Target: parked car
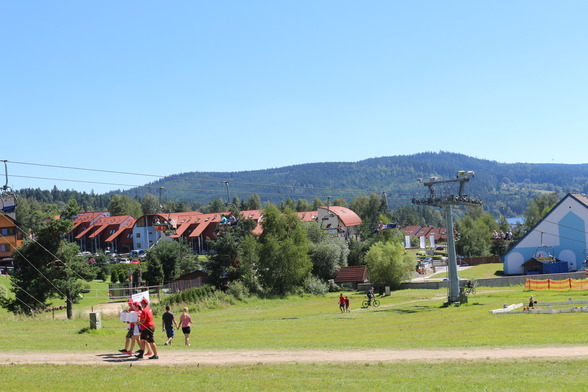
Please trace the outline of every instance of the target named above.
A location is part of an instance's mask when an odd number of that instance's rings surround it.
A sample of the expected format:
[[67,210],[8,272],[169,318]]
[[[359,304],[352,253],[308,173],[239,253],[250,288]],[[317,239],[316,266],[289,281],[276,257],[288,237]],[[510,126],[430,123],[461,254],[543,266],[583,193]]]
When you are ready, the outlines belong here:
[[120,259],[119,260],[119,264],[129,264],[130,262],[131,261],[127,258],[122,258]]
[[129,262],[132,263],[140,263],[140,260],[138,259],[133,259]]
[[96,261],[94,258],[91,258],[87,260],[87,264],[90,265],[94,264]]

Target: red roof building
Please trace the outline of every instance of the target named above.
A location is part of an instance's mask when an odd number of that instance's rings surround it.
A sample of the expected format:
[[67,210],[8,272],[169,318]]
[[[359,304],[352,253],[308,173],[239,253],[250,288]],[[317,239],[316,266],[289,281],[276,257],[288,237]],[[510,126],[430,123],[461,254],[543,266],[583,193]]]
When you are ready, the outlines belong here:
[[357,289],[358,284],[368,282],[368,270],[366,264],[361,266],[356,266],[342,267],[336,274],[334,280],[335,283],[343,286],[346,284],[351,285],[353,289]]

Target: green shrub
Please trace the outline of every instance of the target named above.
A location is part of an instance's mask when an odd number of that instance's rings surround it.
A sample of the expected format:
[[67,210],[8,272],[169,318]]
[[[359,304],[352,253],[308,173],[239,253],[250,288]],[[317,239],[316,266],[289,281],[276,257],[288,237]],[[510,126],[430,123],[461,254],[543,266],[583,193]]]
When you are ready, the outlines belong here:
[[315,295],[320,295],[324,296],[325,294],[329,292],[329,285],[321,280],[315,276],[311,276],[305,279],[304,286],[306,292]]
[[232,282],[228,284],[227,293],[228,294],[239,300],[243,301],[244,300],[250,296],[250,292],[249,290],[242,281],[232,281]]

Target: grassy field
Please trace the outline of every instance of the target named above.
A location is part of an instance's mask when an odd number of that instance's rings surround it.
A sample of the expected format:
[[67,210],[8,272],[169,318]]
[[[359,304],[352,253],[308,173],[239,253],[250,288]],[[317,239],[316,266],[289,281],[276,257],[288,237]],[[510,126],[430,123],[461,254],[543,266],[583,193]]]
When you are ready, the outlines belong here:
[[[190,306],[195,323],[190,346],[163,347],[162,355],[172,355],[175,350],[192,350],[196,356],[200,350],[259,349],[363,349],[378,348],[401,349],[544,346],[560,346],[583,345],[587,342],[586,313],[550,314],[492,315],[489,311],[513,303],[526,302],[530,294],[520,286],[503,288],[479,288],[466,305],[444,307],[447,290],[402,290],[381,298],[381,308],[359,309],[363,294],[345,292],[351,299],[351,313],[339,314],[336,292],[323,297],[297,296],[275,299],[253,299],[231,305],[214,302],[205,307]],[[533,391],[585,390],[579,378],[588,361],[541,359],[508,361],[502,360],[430,362],[379,363],[374,363],[324,364],[266,364],[219,366],[136,366],[130,369],[128,365],[78,366],[0,364],[0,391],[63,391],[74,390],[97,391],[124,390],[136,386],[139,378],[142,390],[278,390],[301,391],[361,390],[436,391]],[[2,330],[0,352],[114,352],[124,344],[124,325],[114,316],[104,316],[102,330],[86,332],[89,323],[88,316],[77,310],[75,320],[54,319],[47,315],[31,319],[19,317],[0,311]],[[546,291],[533,293],[539,302],[557,301],[569,298],[588,300],[588,293],[581,291]],[[468,269],[477,275],[487,274],[474,268]],[[156,339],[160,343],[164,336],[158,329]]]
[[[465,269],[459,271],[459,277],[465,279],[475,279],[494,278],[502,276],[503,272],[503,265],[500,263],[490,263],[476,266]],[[446,272],[435,274],[429,278],[438,279],[442,279],[448,276]]]

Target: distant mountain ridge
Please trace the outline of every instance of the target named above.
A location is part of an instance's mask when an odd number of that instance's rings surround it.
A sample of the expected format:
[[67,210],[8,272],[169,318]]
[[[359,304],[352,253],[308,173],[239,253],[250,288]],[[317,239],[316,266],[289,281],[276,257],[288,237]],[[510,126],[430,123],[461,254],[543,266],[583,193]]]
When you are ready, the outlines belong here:
[[[466,186],[466,193],[484,201],[485,209],[495,214],[517,215],[526,209],[528,200],[542,192],[558,192],[563,194],[569,192],[588,193],[588,164],[504,163],[470,157],[462,154],[441,151],[366,159],[358,162],[331,162],[302,164],[270,169],[236,172],[186,172],[166,177],[142,187],[105,194],[120,193],[139,198],[148,192],[157,195],[159,187],[164,188],[162,199],[168,200],[207,203],[215,197],[225,201],[231,201],[235,195],[241,200],[245,200],[253,194],[258,194],[262,200],[277,204],[289,197],[295,201],[301,198],[312,199],[343,198],[350,202],[358,196],[385,192],[391,209],[403,204],[410,204],[412,197],[427,194],[427,188],[417,182],[417,178],[429,179],[433,175],[445,180],[454,178],[459,170],[471,170],[477,174]],[[456,191],[446,189],[450,194]]]

